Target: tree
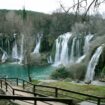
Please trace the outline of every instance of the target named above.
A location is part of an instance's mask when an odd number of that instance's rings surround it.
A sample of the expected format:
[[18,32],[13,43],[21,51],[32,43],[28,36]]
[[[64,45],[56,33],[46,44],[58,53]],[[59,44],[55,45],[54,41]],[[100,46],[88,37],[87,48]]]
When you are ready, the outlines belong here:
[[28,73],[29,80],[31,83],[31,77],[30,73],[31,61],[30,52],[31,54],[32,46],[34,41],[32,41],[33,39],[32,35],[33,33],[33,25],[31,19],[26,15],[26,11],[24,9],[23,12],[23,16],[26,16],[24,17],[23,18],[23,22],[22,33],[24,36],[24,62],[26,66]]
[[73,5],[67,9],[66,10],[64,6],[61,2],[61,0],[59,3],[64,12],[68,14],[71,9],[74,9],[72,10],[76,13],[76,17],[82,10],[84,15],[83,18],[84,19],[85,19],[90,9],[93,7],[93,9],[98,9],[101,5],[101,4],[105,3],[105,0],[90,0],[92,1],[88,0],[73,0]]

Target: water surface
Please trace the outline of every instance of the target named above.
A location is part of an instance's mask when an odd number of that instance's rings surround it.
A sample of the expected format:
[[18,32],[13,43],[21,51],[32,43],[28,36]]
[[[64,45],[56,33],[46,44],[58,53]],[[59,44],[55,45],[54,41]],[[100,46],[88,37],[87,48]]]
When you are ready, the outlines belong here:
[[[28,72],[27,68],[22,65],[16,64],[1,64],[0,67],[0,76],[4,76],[5,75],[7,77],[16,77],[24,79],[28,79]],[[29,71],[30,73],[31,78],[34,79],[42,80],[49,79],[50,74],[51,74],[54,69],[54,67],[50,66],[44,66],[42,67],[31,67]]]

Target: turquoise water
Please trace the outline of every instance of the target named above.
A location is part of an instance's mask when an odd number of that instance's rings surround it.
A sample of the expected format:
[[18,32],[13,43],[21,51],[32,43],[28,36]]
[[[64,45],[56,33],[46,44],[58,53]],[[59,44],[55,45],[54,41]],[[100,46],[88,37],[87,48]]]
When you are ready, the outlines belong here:
[[[28,79],[28,72],[27,68],[24,67],[24,66],[16,64],[1,64],[0,67],[0,76],[2,76],[6,75],[6,77],[16,77],[24,79]],[[42,80],[45,79],[49,79],[50,74],[51,74],[54,69],[54,67],[50,66],[44,66],[42,67],[31,67],[30,71],[30,75],[32,79]]]

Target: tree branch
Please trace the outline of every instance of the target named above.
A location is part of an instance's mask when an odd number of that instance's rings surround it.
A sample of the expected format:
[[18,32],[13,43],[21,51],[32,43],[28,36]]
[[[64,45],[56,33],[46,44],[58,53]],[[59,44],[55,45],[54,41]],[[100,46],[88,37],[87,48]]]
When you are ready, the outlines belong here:
[[96,0],[93,0],[88,7],[86,11],[84,16],[86,16],[90,8]]

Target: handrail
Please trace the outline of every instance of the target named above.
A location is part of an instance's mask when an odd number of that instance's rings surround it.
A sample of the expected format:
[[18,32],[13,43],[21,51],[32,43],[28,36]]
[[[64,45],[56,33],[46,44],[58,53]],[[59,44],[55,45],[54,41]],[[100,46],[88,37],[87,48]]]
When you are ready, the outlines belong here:
[[65,103],[69,105],[74,105],[73,101],[69,99],[55,98],[50,98],[46,97],[48,98],[44,97],[32,97],[18,96],[12,96],[6,95],[8,96],[4,95],[0,95],[0,99],[7,99],[20,100],[30,100],[34,101],[34,105],[37,105],[37,101],[47,101],[60,102]]
[[[73,102],[73,100],[72,99],[68,99],[56,98],[51,98],[45,97],[47,98],[43,97],[38,98],[40,97],[32,97],[18,96],[14,96],[15,95],[15,91],[19,91],[32,94],[36,95],[37,93],[32,92],[18,89],[13,88],[6,80],[1,80],[0,79],[1,85],[3,81],[4,82],[6,86],[6,91],[8,91],[8,85],[13,91],[13,96],[2,95],[0,95],[0,99],[7,99],[20,100],[33,100],[34,101],[34,105],[37,105],[37,101],[49,101],[60,102],[65,103],[69,105],[74,105]],[[38,93],[38,95],[39,95],[39,94]]]
[[[28,93],[35,95],[37,95],[37,93],[32,92],[19,89],[14,88],[6,81],[2,81],[5,82],[6,90],[7,91],[8,91],[7,87],[8,89],[8,86],[12,89],[13,93],[13,95],[15,95],[15,91],[18,91]],[[0,82],[2,82],[1,80]],[[39,95],[39,94],[38,93],[38,95]]]
[[29,82],[25,80],[17,78],[0,78],[1,79],[6,79],[4,80],[9,79],[15,79],[17,83],[17,86],[19,81],[19,80],[23,82],[23,89],[26,81],[26,83],[28,83],[33,86],[33,91],[35,94],[35,88],[37,87],[41,87],[50,88],[55,90],[55,97],[58,97],[58,91],[61,91],[68,92],[80,95],[85,96],[91,97],[97,99],[97,105],[100,105],[102,99],[105,99],[105,97],[96,96],[87,94],[74,91],[69,90],[56,87],[50,86],[40,85],[36,85]]

